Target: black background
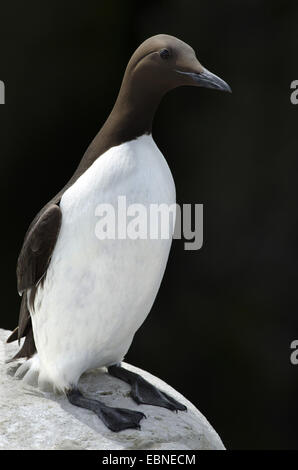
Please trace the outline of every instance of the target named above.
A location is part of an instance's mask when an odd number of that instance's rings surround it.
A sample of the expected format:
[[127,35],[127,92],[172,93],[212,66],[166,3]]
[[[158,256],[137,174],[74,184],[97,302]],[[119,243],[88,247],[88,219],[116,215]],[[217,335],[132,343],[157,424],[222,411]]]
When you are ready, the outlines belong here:
[[151,372],[174,386],[195,404],[214,426],[229,449],[298,449],[297,431],[298,367],[290,363],[290,343],[298,337],[297,239],[298,227],[297,202],[297,119],[298,107],[290,103],[290,83],[298,77],[297,2],[287,0],[265,1],[163,1],[147,3],[86,0],[82,2],[2,2],[0,18],[0,79],[6,83],[6,104],[0,107],[1,222],[2,236],[1,269],[1,326],[12,330],[17,324],[19,302],[15,280],[15,265],[26,229],[37,212],[68,180],[89,143],[105,120],[116,97],[127,61],[139,43],[153,34],[164,33],[175,35],[191,45],[203,65],[226,80],[234,90],[232,95],[196,88],[180,88],[169,93],[162,102],[154,123],[154,138],[167,159],[176,183],[178,203],[204,203],[204,245],[200,251],[184,251],[182,241],[174,241],[166,273],[152,312],[137,334],[126,360]]

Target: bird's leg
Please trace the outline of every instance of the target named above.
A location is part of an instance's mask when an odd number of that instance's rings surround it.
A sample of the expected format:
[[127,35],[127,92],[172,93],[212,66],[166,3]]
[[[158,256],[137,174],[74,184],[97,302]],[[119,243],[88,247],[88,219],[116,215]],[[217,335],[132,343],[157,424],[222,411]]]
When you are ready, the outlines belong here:
[[120,379],[126,382],[131,385],[131,397],[139,404],[145,404],[163,407],[167,408],[171,410],[176,411],[180,410],[183,411],[187,410],[186,406],[180,403],[173,398],[158,389],[145,380],[143,377],[124,368],[119,365],[114,365],[109,367],[108,366],[108,371],[111,375]]
[[95,413],[111,431],[118,432],[126,429],[133,428],[140,429],[139,421],[146,416],[141,412],[120,408],[112,408],[97,400],[88,398],[82,395],[82,393],[77,389],[71,389],[65,394],[72,405],[88,409]]

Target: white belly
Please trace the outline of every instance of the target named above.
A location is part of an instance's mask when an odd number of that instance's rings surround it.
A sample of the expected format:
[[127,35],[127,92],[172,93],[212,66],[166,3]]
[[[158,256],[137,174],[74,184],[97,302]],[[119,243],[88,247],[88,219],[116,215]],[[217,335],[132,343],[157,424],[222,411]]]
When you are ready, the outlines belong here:
[[122,360],[128,349],[135,333],[149,313],[159,288],[165,270],[172,239],[113,239],[99,240],[94,233],[98,218],[95,214],[95,208],[101,203],[108,203],[117,206],[118,196],[126,196],[127,204],[140,203],[148,207],[153,203],[173,204],[175,200],[175,188],[171,173],[165,160],[151,137],[146,135],[135,140],[110,149],[96,161],[61,198],[62,226],[43,287],[37,291],[34,308],[31,312],[34,336],[38,354],[41,375],[61,390],[77,383],[81,374],[90,368],[108,365]]

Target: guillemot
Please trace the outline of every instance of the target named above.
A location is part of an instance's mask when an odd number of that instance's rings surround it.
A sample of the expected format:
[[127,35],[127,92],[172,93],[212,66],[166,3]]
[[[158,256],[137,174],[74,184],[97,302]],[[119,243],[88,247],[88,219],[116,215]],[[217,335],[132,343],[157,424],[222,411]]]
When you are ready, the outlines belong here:
[[150,203],[175,204],[175,186],[170,169],[151,136],[153,118],[161,99],[169,90],[186,85],[231,91],[227,83],[203,67],[190,46],[175,37],[162,34],[148,39],[140,45],[129,60],[116,102],[107,120],[86,151],[76,171],[64,188],[38,213],[27,231],[17,264],[17,287],[22,298],[18,326],[6,341],[10,342],[25,337],[22,348],[14,358],[26,357],[27,361],[21,366],[26,378],[37,371],[39,387],[48,382],[57,390],[62,391],[73,405],[93,410],[112,432],[138,427],[145,414],[132,410],[109,407],[102,402],[83,396],[78,387],[79,378],[85,371],[98,367],[107,367],[108,373],[131,384],[131,397],[138,403],[160,406],[173,410],[186,410],[186,407],[153,386],[140,376],[121,367],[121,363],[131,344],[134,335],[150,312],[165,271],[172,238],[155,240],[98,240],[94,233],[95,218],[94,211],[99,202],[116,203],[118,195],[125,195],[129,203],[138,203],[148,207]]

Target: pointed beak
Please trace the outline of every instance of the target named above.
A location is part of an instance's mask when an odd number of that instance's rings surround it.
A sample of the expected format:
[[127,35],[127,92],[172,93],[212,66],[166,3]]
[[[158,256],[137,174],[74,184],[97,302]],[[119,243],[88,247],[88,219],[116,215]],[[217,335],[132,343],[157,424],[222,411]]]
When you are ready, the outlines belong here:
[[177,70],[178,73],[186,75],[190,77],[194,81],[193,85],[208,88],[215,89],[232,93],[230,86],[223,80],[216,75],[207,70],[208,69],[203,68],[201,72],[196,73],[192,72],[184,72]]

